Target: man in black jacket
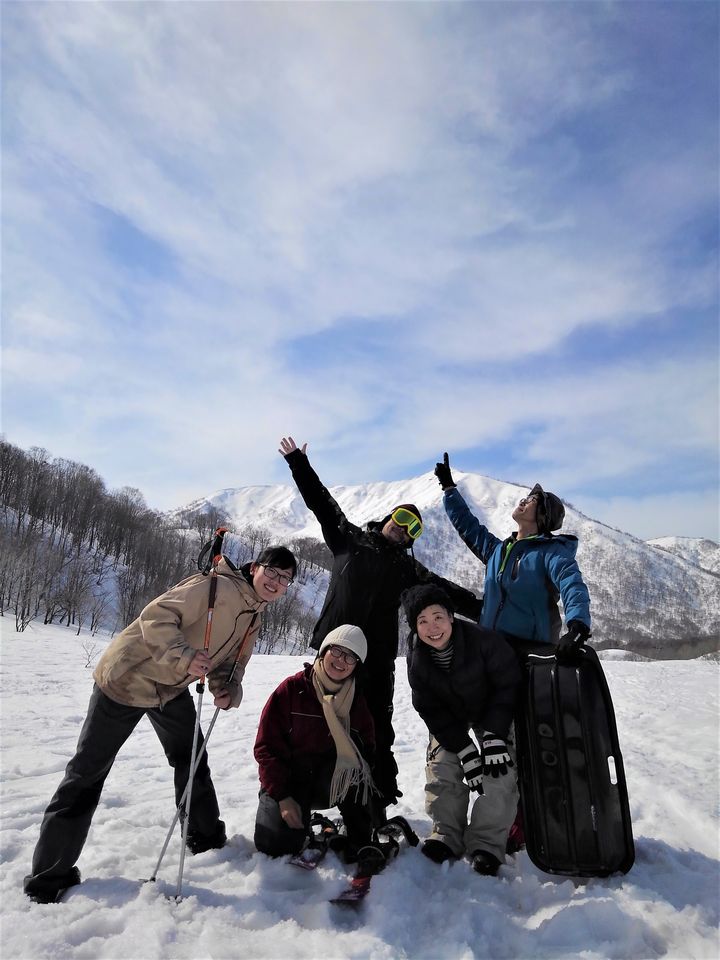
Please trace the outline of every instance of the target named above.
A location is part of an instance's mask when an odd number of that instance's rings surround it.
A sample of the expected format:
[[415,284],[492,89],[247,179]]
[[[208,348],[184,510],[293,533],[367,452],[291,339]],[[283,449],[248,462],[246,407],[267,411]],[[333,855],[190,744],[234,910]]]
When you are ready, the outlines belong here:
[[376,760],[373,776],[381,795],[377,817],[378,821],[384,820],[384,808],[402,795],[397,786],[397,766],[392,751],[394,732],[392,723],[395,660],[398,649],[398,612],[401,592],[418,583],[435,583],[447,591],[459,612],[477,621],[481,604],[473,593],[437,576],[417,561],[409,550],[422,531],[421,512],[412,504],[401,504],[379,522],[370,522],[364,530],[350,522],[311,466],[306,455],[307,443],[299,449],[292,437],[282,438],[279,451],[286,459],[303,500],[319,521],[324,539],[334,558],[329,586],[320,616],[315,626],[311,646],[317,650],[329,631],[342,624],[354,624],[362,629],[368,641],[368,653],[365,665],[366,682],[364,692],[375,724]]

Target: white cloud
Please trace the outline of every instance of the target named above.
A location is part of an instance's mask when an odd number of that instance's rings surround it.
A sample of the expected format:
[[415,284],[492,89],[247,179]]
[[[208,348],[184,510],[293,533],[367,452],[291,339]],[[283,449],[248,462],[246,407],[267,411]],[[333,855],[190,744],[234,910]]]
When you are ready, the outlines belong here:
[[[52,353],[19,347],[3,348],[3,358],[4,388],[11,391],[50,385],[54,387],[61,386],[71,386],[76,379],[82,367],[82,359],[76,355],[65,351]],[[23,403],[22,392],[18,397],[21,407]]]
[[[17,4],[7,22],[4,228],[6,381],[20,389],[25,378],[55,417],[29,419],[20,402],[5,402],[8,438],[31,436],[61,454],[69,449],[111,478],[143,487],[150,501],[166,507],[206,491],[207,464],[223,451],[213,487],[280,478],[276,441],[290,430],[333,455],[330,481],[381,478],[443,451],[512,443],[531,419],[535,439],[507,459],[529,481],[537,469],[561,490],[591,490],[600,478],[615,485],[687,457],[708,458],[717,449],[717,363],[684,315],[718,303],[712,251],[686,243],[689,219],[715,209],[716,167],[704,141],[682,134],[689,112],[668,115],[681,126],[677,136],[635,145],[614,130],[635,108],[634,85],[647,64],[612,41],[623,8],[597,5],[391,4]],[[592,356],[599,330],[619,339],[654,317],[673,317],[679,350],[661,362],[628,341],[627,363]],[[135,263],[107,242],[106,211],[156,242],[168,262],[163,269]],[[291,346],[320,331],[339,352],[322,360]],[[580,344],[566,373],[543,363],[575,335]],[[354,352],[351,333],[376,327],[378,349]],[[40,357],[32,370],[22,360]]]

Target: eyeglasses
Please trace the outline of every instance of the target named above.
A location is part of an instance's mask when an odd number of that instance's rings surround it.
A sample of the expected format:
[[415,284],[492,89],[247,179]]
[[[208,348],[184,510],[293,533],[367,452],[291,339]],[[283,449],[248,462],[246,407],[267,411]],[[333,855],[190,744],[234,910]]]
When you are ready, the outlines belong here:
[[353,653],[344,649],[344,648],[334,645],[330,645],[327,649],[333,657],[333,658],[341,660],[350,665],[355,664],[359,662],[359,658]]
[[391,515],[391,519],[399,526],[405,528],[408,535],[415,541],[420,536],[423,530],[422,520],[411,511],[404,508],[397,508]]
[[524,497],[519,500],[519,506],[523,506],[529,503],[534,502],[538,503],[540,499],[536,496],[532,496],[528,497]]
[[281,586],[286,587],[292,584],[294,580],[273,567],[263,565],[265,576],[272,581],[278,581]]

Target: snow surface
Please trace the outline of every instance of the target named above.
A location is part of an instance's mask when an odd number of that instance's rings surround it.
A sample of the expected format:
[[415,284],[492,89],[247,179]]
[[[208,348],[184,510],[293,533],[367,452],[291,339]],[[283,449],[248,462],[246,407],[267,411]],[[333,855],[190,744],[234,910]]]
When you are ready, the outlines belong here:
[[[332,853],[313,875],[255,853],[252,839],[258,784],[252,748],[260,710],[277,683],[301,667],[303,657],[255,655],[248,666],[241,709],[221,715],[210,740],[210,762],[230,840],[226,848],[186,859],[183,902],[173,902],[180,845],[174,837],[155,885],[139,882],[152,872],[174,812],[171,774],[150,723],[143,720],[118,757],[106,785],[80,865],[85,880],[61,904],[33,905],[21,893],[22,878],[29,868],[42,814],[74,749],[93,683],[83,647],[93,640],[65,628],[34,626],[17,636],[6,617],[2,653],[2,960],[54,958],[143,960],[193,958],[379,958],[554,958],[714,958],[718,956],[718,664],[700,661],[606,662],[627,770],[637,852],[636,864],[627,876],[577,882],[542,874],[523,852],[501,869],[499,878],[479,877],[465,861],[439,867],[409,848],[377,878],[360,912],[344,912],[326,902],[342,888],[348,871]],[[421,838],[430,832],[423,801],[426,730],[411,706],[403,662],[398,662],[395,708],[396,748],[403,797],[395,811],[407,817]],[[211,707],[202,710],[206,724],[212,715]]]

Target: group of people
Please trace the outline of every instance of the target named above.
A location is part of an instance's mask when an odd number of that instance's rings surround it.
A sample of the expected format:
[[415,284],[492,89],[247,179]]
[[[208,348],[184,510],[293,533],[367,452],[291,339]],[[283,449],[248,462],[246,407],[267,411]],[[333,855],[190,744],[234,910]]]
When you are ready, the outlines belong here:
[[[429,729],[424,797],[433,828],[421,851],[437,864],[467,856],[478,873],[495,876],[504,859],[511,830],[520,830],[513,723],[520,695],[522,658],[528,644],[556,644],[558,658],[566,658],[590,636],[589,596],[575,559],[577,538],[553,533],[562,526],[565,510],[559,498],[536,485],[511,513],[518,530],[501,541],[474,517],[453,480],[447,453],[435,467],[447,515],[465,543],[487,567],[483,598],[435,574],[414,558],[413,545],[423,531],[422,515],[414,503],[404,503],[362,528],[351,523],[310,464],[306,451],[287,436],[279,444],[302,498],[317,519],[333,558],[329,587],[310,643],[317,658],[277,687],[262,711],[254,751],[259,770],[260,790],[254,837],[257,850],[272,856],[300,852],[309,834],[312,811],[338,807],[344,826],[342,849],[347,863],[379,857],[374,833],[385,821],[387,808],[401,798],[393,749],[393,697],[399,609],[404,609],[409,629],[407,668],[413,705]],[[208,577],[195,573],[153,601],[109,644],[94,672],[95,685],[75,753],[44,817],[24,892],[36,902],[51,902],[81,879],[77,865],[106,778],[118,752],[144,714],[149,717],[174,771],[176,801],[186,819],[186,842],[191,854],[222,847],[227,840],[205,752],[200,748],[187,812],[181,804],[191,771],[196,712],[188,686],[205,676],[216,707],[226,711],[241,704],[243,676],[267,605],[283,596],[297,574],[297,560],[286,546],[272,546],[239,569],[224,557],[214,570],[217,591],[208,646]],[[562,600],[567,628],[562,638],[558,599]]]

